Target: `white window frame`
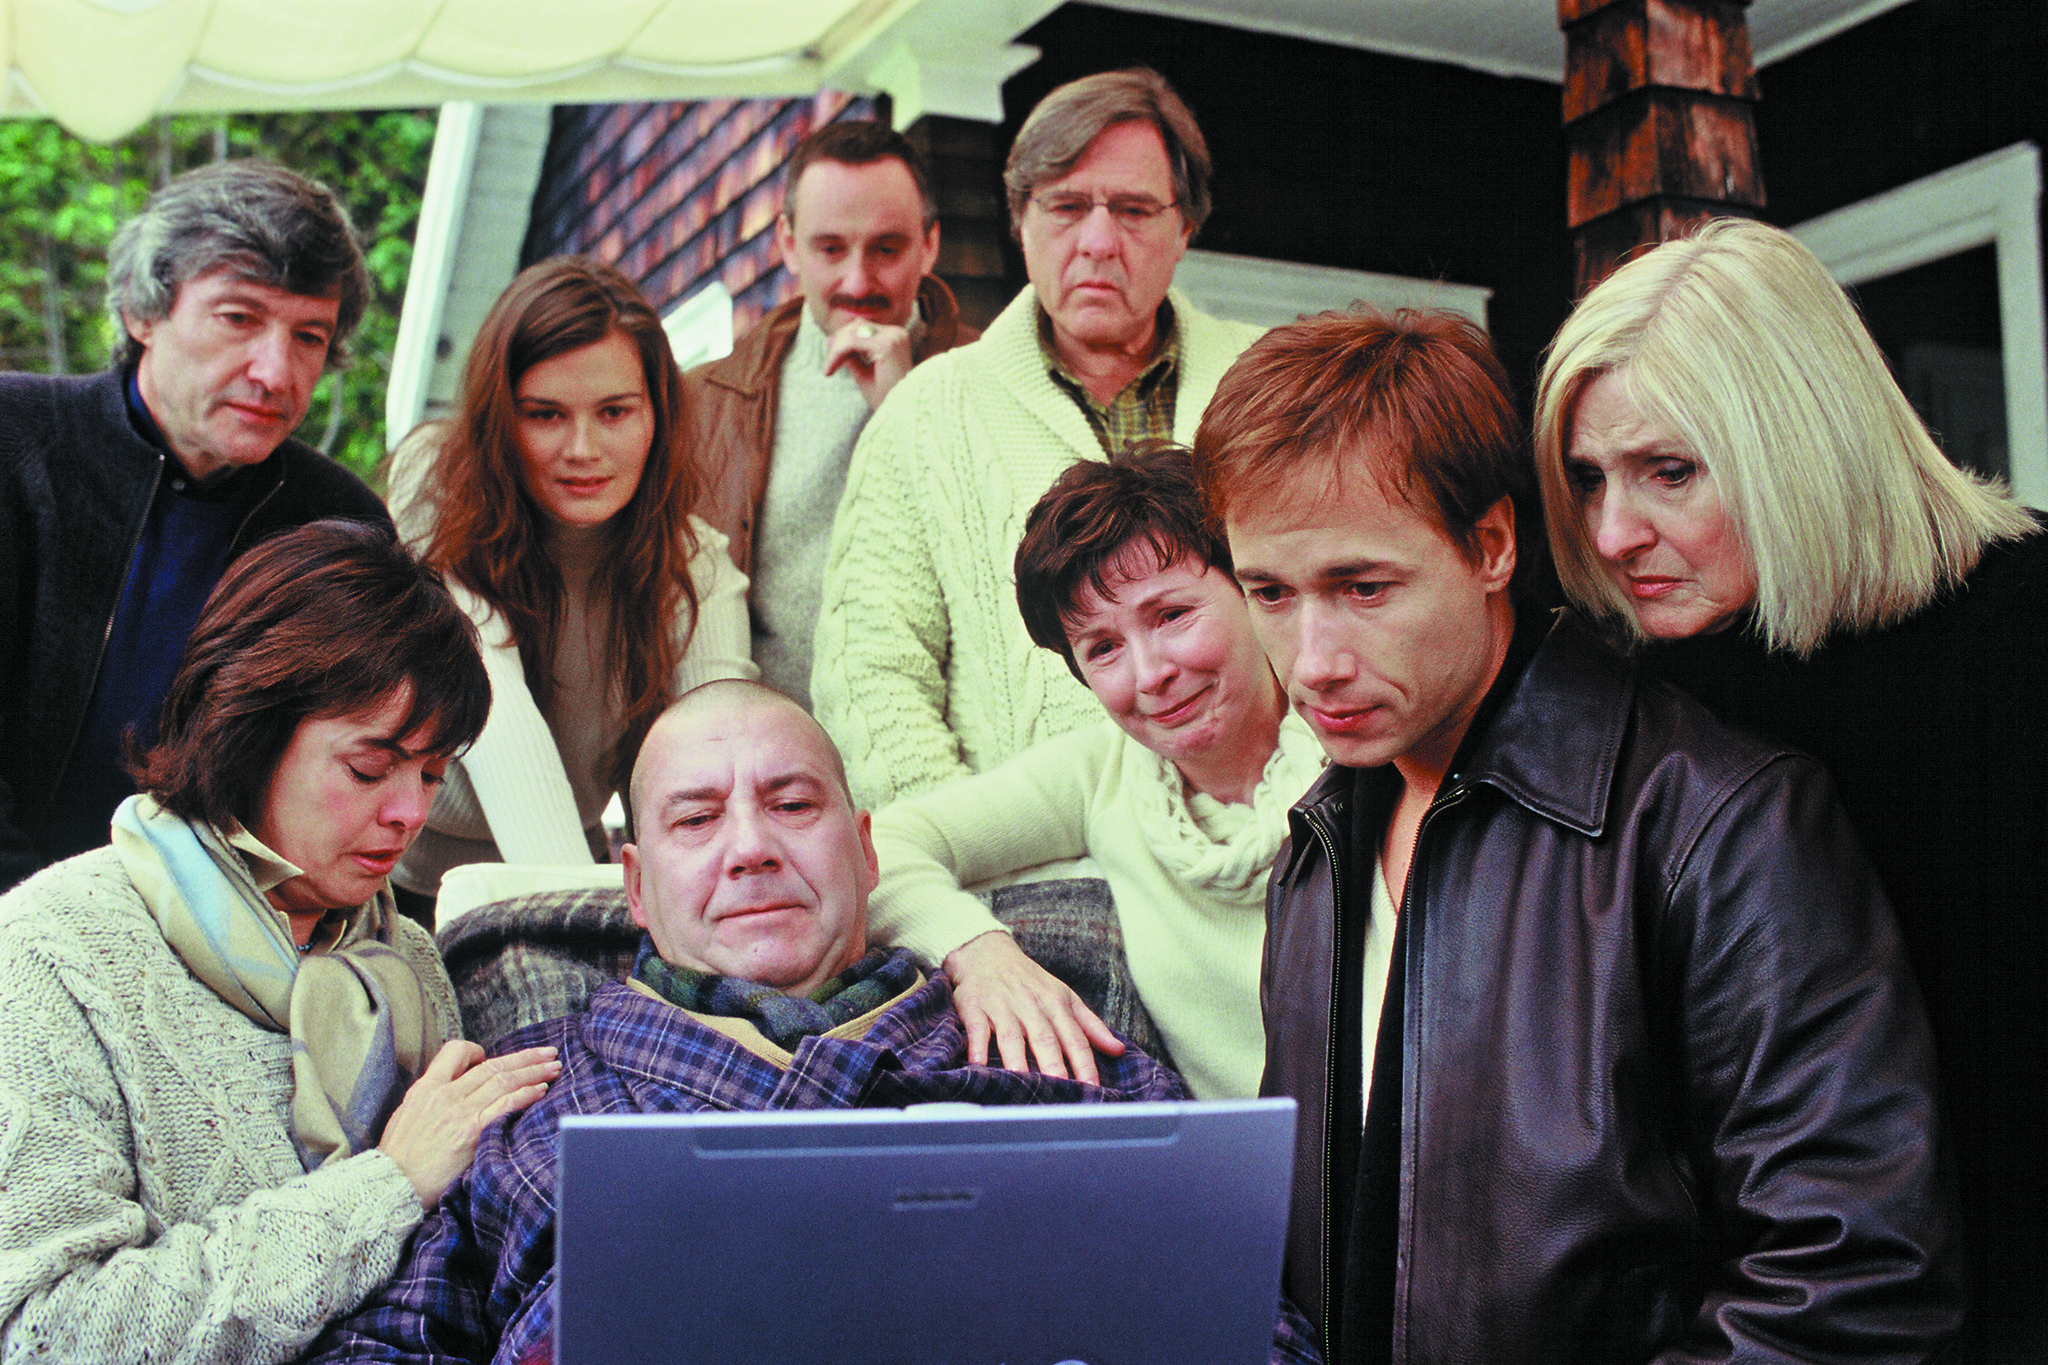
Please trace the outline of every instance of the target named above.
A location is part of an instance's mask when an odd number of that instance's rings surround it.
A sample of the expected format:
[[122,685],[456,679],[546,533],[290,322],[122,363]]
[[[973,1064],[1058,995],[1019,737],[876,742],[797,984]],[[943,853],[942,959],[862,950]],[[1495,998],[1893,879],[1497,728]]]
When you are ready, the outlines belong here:
[[734,341],[734,306],[732,297],[721,280],[715,280],[672,308],[661,320],[676,364],[684,372],[697,365],[730,355]]
[[2042,182],[2040,149],[2031,142],[2020,142],[1798,225],[1791,230],[1812,249],[1842,286],[1851,287],[1987,244],[1996,249],[2011,488],[2020,501],[2048,509],[2048,324],[2044,324],[2044,292],[2039,204]]

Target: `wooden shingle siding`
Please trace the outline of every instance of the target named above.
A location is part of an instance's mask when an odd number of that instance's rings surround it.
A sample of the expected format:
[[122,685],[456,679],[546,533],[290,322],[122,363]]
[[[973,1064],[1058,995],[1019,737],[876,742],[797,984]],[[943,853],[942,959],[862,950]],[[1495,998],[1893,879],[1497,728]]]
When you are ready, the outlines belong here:
[[802,99],[558,107],[522,253],[523,265],[561,253],[592,254],[613,263],[637,283],[662,312],[718,279],[734,298],[735,331],[742,331],[766,311],[795,293],[795,281],[781,265],[773,244],[773,226],[782,198],[782,168],[794,143],[825,121],[878,116],[874,101],[833,91]]

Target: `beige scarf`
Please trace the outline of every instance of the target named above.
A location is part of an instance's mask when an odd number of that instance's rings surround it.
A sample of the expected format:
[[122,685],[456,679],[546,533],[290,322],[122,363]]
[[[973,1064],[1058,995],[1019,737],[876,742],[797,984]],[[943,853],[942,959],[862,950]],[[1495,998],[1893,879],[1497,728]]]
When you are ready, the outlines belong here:
[[112,820],[112,844],[128,875],[174,949],[191,972],[245,1017],[292,1038],[294,1076],[293,1139],[305,1169],[373,1147],[387,1118],[441,1044],[459,1033],[459,1022],[446,1016],[406,959],[390,945],[395,911],[389,889],[316,929],[312,953],[300,955],[285,915],[271,905],[264,893],[301,872],[236,823],[227,833],[171,815],[147,795],[126,799]]

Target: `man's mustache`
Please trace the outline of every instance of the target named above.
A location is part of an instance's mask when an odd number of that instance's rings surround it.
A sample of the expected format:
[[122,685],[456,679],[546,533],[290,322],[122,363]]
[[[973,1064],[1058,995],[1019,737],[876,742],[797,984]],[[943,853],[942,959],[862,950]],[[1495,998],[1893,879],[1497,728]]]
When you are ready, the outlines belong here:
[[864,296],[830,295],[828,302],[830,309],[848,311],[875,310],[886,310],[890,305],[891,300],[886,294],[876,293]]

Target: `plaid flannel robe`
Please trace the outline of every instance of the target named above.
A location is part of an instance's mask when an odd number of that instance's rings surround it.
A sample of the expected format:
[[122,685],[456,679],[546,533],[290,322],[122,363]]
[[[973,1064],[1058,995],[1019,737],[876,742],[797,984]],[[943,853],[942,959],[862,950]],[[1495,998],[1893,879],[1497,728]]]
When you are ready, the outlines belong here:
[[[613,982],[597,989],[587,1012],[523,1029],[502,1039],[498,1052],[548,1044],[559,1049],[564,1070],[541,1101],[484,1133],[469,1172],[454,1184],[415,1235],[397,1277],[351,1317],[323,1334],[308,1361],[543,1362],[551,1359],[557,1127],[564,1114],[594,1114],[891,1107],[930,1101],[960,1101],[985,1105],[1188,1098],[1179,1077],[1134,1047],[1118,1058],[1097,1056],[1103,1087],[967,1064],[965,1039],[944,974],[938,974],[880,1017],[863,1040],[805,1038],[786,1072],[674,1008]],[[1306,1320],[1282,1300],[1271,1359],[1275,1362],[1319,1361]]]

